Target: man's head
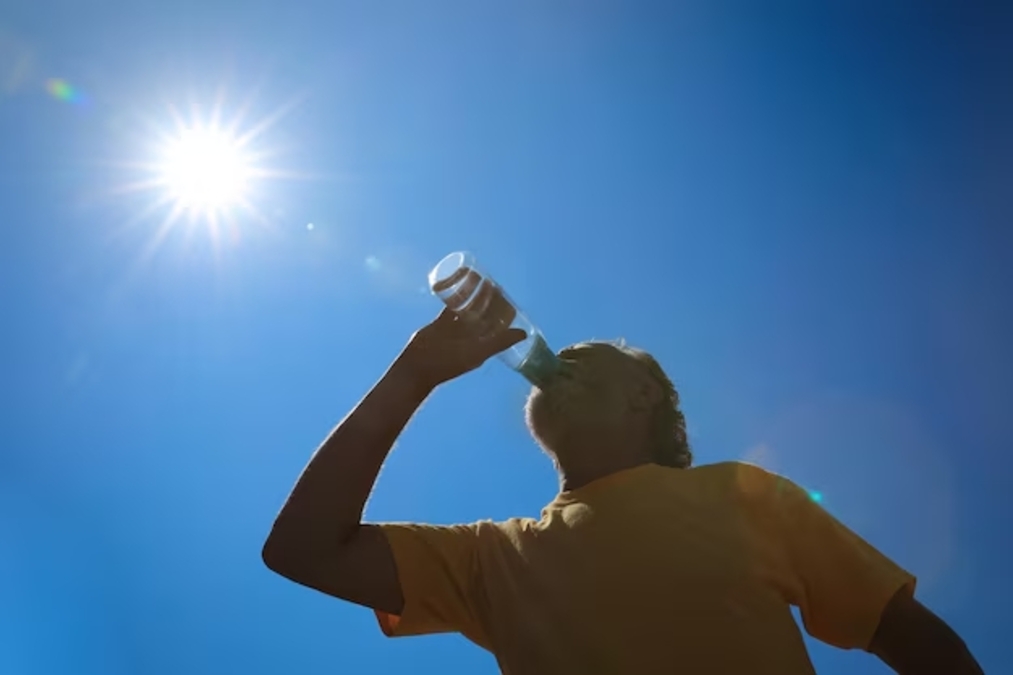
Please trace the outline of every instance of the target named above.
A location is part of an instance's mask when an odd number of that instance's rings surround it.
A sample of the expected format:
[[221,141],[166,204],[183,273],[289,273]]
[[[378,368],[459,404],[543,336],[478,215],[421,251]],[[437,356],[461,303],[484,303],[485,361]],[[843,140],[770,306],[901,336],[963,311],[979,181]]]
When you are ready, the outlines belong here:
[[533,389],[526,406],[527,424],[538,442],[563,467],[601,460],[593,455],[602,452],[629,454],[629,459],[644,457],[659,464],[680,468],[688,468],[693,460],[685,429],[685,419],[679,408],[679,398],[671,381],[654,358],[649,353],[612,342],[585,342],[563,349],[559,355],[563,363],[563,372],[543,389]]

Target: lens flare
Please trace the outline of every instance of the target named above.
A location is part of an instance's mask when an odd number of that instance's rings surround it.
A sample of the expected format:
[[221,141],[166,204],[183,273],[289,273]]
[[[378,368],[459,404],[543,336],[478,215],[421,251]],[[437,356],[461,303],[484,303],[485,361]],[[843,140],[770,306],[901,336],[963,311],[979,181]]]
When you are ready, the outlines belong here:
[[81,92],[63,79],[53,78],[46,81],[46,90],[52,97],[60,101],[68,103],[82,103],[86,100]]

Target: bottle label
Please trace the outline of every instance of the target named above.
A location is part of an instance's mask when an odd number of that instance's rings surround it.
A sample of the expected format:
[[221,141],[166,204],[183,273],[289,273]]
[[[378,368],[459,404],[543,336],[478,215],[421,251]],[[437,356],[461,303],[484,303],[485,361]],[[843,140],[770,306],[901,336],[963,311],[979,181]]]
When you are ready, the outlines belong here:
[[534,343],[528,356],[518,369],[521,374],[530,382],[537,387],[544,387],[555,376],[559,368],[559,359],[548,346],[543,336],[539,333],[535,335]]

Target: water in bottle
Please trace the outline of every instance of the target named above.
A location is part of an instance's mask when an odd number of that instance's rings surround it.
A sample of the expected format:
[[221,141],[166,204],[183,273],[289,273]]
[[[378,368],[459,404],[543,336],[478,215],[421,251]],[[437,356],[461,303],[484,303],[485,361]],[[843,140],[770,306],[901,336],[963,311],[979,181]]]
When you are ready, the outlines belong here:
[[494,280],[477,267],[473,256],[466,252],[456,252],[447,256],[437,264],[429,274],[429,284],[432,292],[463,320],[474,326],[479,333],[485,334],[509,328],[518,328],[527,332],[527,338],[498,355],[501,360],[536,386],[543,387],[559,369],[559,359],[548,346],[541,333]]

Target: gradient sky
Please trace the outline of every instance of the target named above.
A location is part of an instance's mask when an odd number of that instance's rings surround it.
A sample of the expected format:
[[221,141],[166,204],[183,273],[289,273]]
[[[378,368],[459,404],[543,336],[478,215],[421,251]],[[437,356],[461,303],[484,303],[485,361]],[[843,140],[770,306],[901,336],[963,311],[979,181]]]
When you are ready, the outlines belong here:
[[[558,347],[581,339],[621,337],[656,354],[681,391],[699,463],[748,458],[821,492],[826,507],[920,578],[919,596],[961,632],[989,674],[1011,669],[1007,631],[1013,599],[1013,498],[1010,493],[1013,380],[1013,188],[1013,21],[999,3],[846,3],[848,11],[814,10],[816,3],[678,2],[426,2],[15,0],[0,11],[0,622],[0,672],[24,675],[178,675],[497,672],[493,658],[457,636],[383,639],[370,612],[298,587],[266,571],[258,553],[274,515],[316,444],[372,384],[413,331],[440,309],[423,288],[427,269],[449,250],[471,249]],[[437,391],[401,438],[368,507],[368,518],[448,523],[537,513],[556,493],[555,477],[523,427],[524,380],[496,362]],[[159,134],[172,130],[173,109],[263,128],[255,140],[276,175],[256,182],[252,212],[218,229],[184,219],[166,230],[156,191],[129,191]],[[871,656],[809,643],[820,675],[888,672]]]

